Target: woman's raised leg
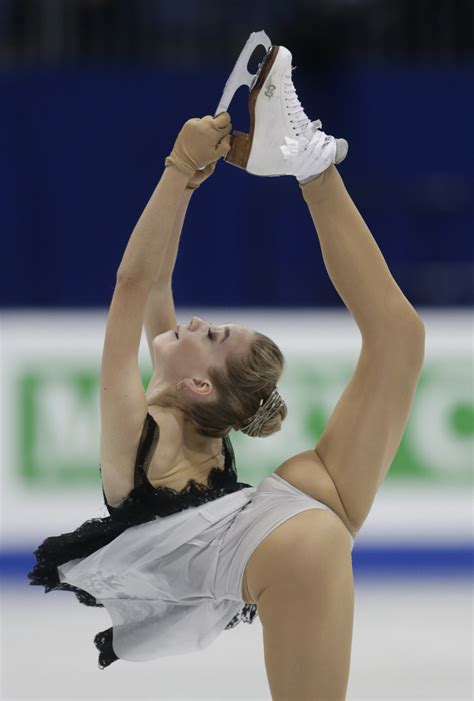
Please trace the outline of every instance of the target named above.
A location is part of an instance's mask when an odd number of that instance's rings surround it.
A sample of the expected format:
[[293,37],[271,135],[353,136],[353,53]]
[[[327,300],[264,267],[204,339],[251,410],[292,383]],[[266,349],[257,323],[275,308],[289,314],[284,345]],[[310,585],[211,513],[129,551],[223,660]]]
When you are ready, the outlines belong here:
[[381,327],[394,318],[416,316],[416,312],[395,281],[373,236],[349,194],[339,173],[335,166],[331,165],[320,175],[313,180],[300,186],[315,226],[327,272],[335,288],[347,308],[351,312],[363,336],[379,332]]
[[[393,460],[405,429],[424,359],[424,324],[395,281],[372,235],[349,195],[336,168],[332,165],[317,178],[301,187],[315,225],[327,271],[337,291],[359,326],[363,342],[359,361],[352,377],[336,405],[314,450],[332,478],[354,531],[358,531],[366,519],[377,492]],[[301,483],[294,485],[310,494],[313,468],[311,464],[300,466],[298,472]]]

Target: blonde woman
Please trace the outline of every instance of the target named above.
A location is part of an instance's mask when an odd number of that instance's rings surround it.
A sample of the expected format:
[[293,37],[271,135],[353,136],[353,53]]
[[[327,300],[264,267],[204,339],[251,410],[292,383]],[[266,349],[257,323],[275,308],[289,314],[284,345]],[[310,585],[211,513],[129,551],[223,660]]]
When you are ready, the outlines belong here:
[[[120,264],[106,328],[100,378],[101,428],[101,471],[104,499],[111,516],[89,520],[74,532],[47,539],[36,551],[37,565],[29,577],[32,584],[73,591],[82,604],[106,607],[114,626],[96,636],[100,669],[116,660],[143,661],[205,648],[224,630],[243,620],[251,623],[258,612],[263,628],[266,672],[274,701],[344,699],[349,675],[354,599],[351,550],[399,445],[409,413],[424,358],[424,324],[394,280],[373,237],[348,194],[335,166],[347,154],[347,142],[328,136],[304,114],[291,79],[291,53],[284,47],[272,47],[251,93],[252,127],[250,135],[233,133],[229,113],[188,120],[180,132],[157,187],[133,231]],[[238,481],[229,433],[233,428],[252,436],[268,436],[279,430],[288,410],[276,387],[284,367],[283,353],[269,337],[234,322],[217,326],[197,316],[177,326],[170,282],[190,194],[212,174],[220,157],[256,175],[289,175],[296,177],[316,229],[328,275],[361,331],[362,351],[353,375],[316,444],[289,458],[256,487]],[[147,391],[143,389],[137,358],[144,323],[153,364],[153,376]]]

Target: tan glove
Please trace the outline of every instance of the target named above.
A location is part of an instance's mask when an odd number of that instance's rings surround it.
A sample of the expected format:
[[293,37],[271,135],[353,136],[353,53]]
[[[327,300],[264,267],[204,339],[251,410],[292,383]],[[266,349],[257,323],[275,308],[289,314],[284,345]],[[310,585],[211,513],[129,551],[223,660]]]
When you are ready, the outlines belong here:
[[[193,176],[188,182],[185,189],[196,190],[206,179],[210,177],[214,171],[216,167],[216,162],[209,164],[202,170],[197,170]],[[230,135],[225,138],[230,139]]]
[[196,171],[204,170],[209,164],[214,163],[221,157],[226,156],[231,147],[230,142],[230,134],[232,127],[230,116],[226,111],[214,118],[210,114],[202,118],[192,118],[186,122],[179,133],[171,153],[165,160],[165,167],[173,165],[191,178],[195,175]]

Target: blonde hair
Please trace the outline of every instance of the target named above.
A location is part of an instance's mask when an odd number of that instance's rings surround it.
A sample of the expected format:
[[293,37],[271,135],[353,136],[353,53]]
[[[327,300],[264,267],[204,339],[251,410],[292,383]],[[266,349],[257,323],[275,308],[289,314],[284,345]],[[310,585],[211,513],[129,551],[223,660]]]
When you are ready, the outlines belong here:
[[[261,398],[265,401],[273,391],[284,369],[285,361],[282,352],[272,339],[258,332],[254,332],[253,339],[249,351],[245,354],[233,354],[229,356],[225,369],[210,366],[207,372],[215,390],[215,398],[211,401],[196,399],[185,399],[176,391],[170,390],[158,395],[155,403],[159,406],[180,408],[192,422],[200,435],[207,437],[225,437],[231,429],[240,430],[258,410]],[[281,429],[281,425],[288,412],[284,401],[276,413],[265,421],[259,429],[259,437],[269,436]],[[249,436],[257,435],[250,430],[242,430]]]

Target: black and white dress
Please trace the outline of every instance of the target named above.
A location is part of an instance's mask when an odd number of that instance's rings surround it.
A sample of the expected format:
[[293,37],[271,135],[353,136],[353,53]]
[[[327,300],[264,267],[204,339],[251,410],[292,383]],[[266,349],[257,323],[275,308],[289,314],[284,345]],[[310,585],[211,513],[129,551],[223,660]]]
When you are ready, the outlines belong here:
[[[211,644],[223,630],[235,627],[241,620],[251,624],[257,614],[257,605],[245,603],[242,597],[242,584],[246,564],[259,543],[273,530],[289,518],[308,509],[329,507],[301,491],[275,473],[263,479],[257,487],[238,482],[232,445],[228,436],[223,439],[224,469],[212,467],[206,487],[192,480],[180,491],[165,487],[154,488],[145,475],[159,437],[159,427],[149,413],[145,420],[137,453],[134,488],[119,506],[106,505],[111,516],[87,521],[73,532],[46,539],[35,552],[37,564],[28,575],[31,584],[44,586],[46,593],[56,588],[73,591],[80,602],[86,605],[106,607],[114,626],[95,635],[94,643],[99,650],[99,667],[103,669],[118,659],[138,662],[199,650]],[[348,531],[351,549],[355,541]]]
[[[122,614],[130,629],[139,623],[143,628],[143,622],[136,612],[137,592],[131,588],[128,615],[126,609],[129,594],[124,593],[127,586],[125,574],[131,569],[130,553],[125,552],[123,541],[125,534],[143,548],[151,546],[139,524],[160,524],[150,536],[160,553],[149,553],[150,557],[161,558],[162,570],[169,569],[168,562],[171,558],[179,565],[179,541],[164,543],[164,535],[156,531],[170,529],[176,532],[176,521],[170,521],[173,515],[179,515],[181,522],[194,521],[196,526],[190,530],[198,533],[200,525],[209,525],[207,521],[196,523],[197,507],[225,496],[242,492],[246,495],[254,487],[237,481],[234,452],[229,437],[223,438],[224,470],[219,467],[210,470],[207,487],[191,480],[179,491],[166,487],[155,488],[148,480],[146,472],[159,439],[159,427],[151,414],[147,414],[138,446],[134,477],[134,488],[118,507],[109,505],[103,492],[104,502],[111,516],[87,520],[73,532],[47,538],[34,553],[38,564],[27,575],[31,585],[43,585],[46,593],[52,590],[72,590],[81,604],[89,606],[110,607],[114,598],[122,605]],[[100,651],[99,666],[102,670],[120,657],[113,650],[117,648],[117,638],[123,637],[124,628],[119,636],[114,636],[114,627],[97,634],[94,641]],[[148,603],[146,619],[153,617],[165,636],[168,628],[174,626],[176,617],[185,620],[190,614],[179,605],[170,605],[162,615],[156,610],[152,612]],[[242,620],[251,624],[256,614],[256,606],[241,602],[237,607],[233,601],[224,628],[232,628]],[[113,569],[113,563],[109,560],[106,572],[102,564],[105,556],[110,554],[112,542],[123,557],[119,569]],[[192,576],[191,584],[198,590],[197,573],[180,571],[178,566],[175,575],[180,580]],[[77,578],[83,581],[86,590],[69,582]],[[179,588],[175,582],[169,581],[170,590]],[[82,563],[82,578],[78,576],[78,563]],[[86,577],[86,564],[91,566]],[[112,620],[122,617],[117,614]]]

